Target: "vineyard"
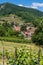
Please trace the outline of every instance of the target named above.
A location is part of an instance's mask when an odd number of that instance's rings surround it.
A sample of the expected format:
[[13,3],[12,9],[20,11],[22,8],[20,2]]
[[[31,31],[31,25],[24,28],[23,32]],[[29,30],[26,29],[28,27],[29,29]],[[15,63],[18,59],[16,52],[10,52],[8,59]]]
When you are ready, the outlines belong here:
[[43,48],[37,46],[33,44],[26,44],[20,43],[8,42],[0,41],[0,65],[43,65]]

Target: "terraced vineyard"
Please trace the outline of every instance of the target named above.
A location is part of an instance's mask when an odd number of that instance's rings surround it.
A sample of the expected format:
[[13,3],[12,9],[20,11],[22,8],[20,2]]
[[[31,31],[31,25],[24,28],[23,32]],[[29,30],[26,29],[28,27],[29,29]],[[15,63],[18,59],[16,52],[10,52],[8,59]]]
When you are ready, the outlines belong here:
[[40,47],[40,48],[37,46],[33,44],[28,44],[18,43],[8,42],[0,41],[0,65],[4,65],[2,64],[7,65],[40,65],[38,64],[43,65],[43,48]]
[[13,22],[22,23],[24,22],[21,17],[19,17],[14,14],[10,14],[10,15],[3,16],[1,17],[0,15],[0,23],[2,23],[8,21],[9,23]]

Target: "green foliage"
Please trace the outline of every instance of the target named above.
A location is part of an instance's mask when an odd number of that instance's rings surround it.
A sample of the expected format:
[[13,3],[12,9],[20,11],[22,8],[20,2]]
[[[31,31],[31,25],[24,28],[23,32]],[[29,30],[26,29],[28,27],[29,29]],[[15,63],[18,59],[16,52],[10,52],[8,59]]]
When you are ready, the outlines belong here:
[[0,36],[4,36],[5,35],[5,31],[3,27],[4,26],[0,26]]
[[14,24],[14,22],[10,24],[11,23],[5,22],[4,23],[3,22],[1,26],[0,24],[0,37],[13,37],[24,38],[24,37],[21,33],[17,31],[13,31],[12,24],[17,26],[19,24],[17,23]]
[[21,25],[21,31],[26,31],[26,25],[24,24],[25,25]]
[[0,27],[0,35],[1,37],[5,36],[10,37],[8,36],[13,36],[14,34],[14,33],[9,23],[8,22],[4,22]]
[[3,36],[6,37],[11,37],[9,36],[14,37],[19,37],[19,35],[20,33],[16,31],[13,31],[11,24],[7,22],[4,22],[4,24],[3,22],[1,26],[0,24],[0,36],[3,37]]
[[0,52],[0,58],[2,58],[2,52]]
[[[17,48],[13,49],[15,50],[15,53],[14,54],[7,52],[9,51],[4,51],[6,52],[5,55],[5,56],[7,60],[7,65],[10,65],[8,64],[13,65],[38,65],[38,53],[37,55],[38,51],[38,49],[36,53],[36,51],[32,51],[32,48],[31,50],[26,48],[27,47],[23,47],[21,48]],[[40,59],[40,65],[43,65],[43,56],[41,54]]]
[[23,39],[25,38],[15,37],[16,38],[12,37],[0,37],[0,40],[5,41],[13,42],[20,43],[31,43],[31,40]]
[[43,22],[41,23],[39,23],[39,25],[36,30],[34,34],[32,36],[32,41],[39,45],[43,45]]

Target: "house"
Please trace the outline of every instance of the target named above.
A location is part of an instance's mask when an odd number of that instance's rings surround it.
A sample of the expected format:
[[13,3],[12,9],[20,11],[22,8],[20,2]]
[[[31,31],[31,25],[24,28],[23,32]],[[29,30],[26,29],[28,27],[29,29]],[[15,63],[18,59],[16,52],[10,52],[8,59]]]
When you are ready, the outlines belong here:
[[22,32],[24,33],[24,37],[27,38],[31,38],[32,34],[35,32],[35,28],[33,27],[28,27],[30,26],[26,27],[26,31]]
[[19,26],[15,26],[14,24],[13,29],[15,31],[20,32],[21,31],[21,27]]
[[27,39],[28,35],[28,31],[25,31],[24,34],[24,35]]
[[24,38],[31,38],[32,35],[35,31],[35,27],[33,26],[26,26],[26,30],[22,31],[21,30],[21,26],[19,25],[13,25],[13,30],[19,32],[24,35]]

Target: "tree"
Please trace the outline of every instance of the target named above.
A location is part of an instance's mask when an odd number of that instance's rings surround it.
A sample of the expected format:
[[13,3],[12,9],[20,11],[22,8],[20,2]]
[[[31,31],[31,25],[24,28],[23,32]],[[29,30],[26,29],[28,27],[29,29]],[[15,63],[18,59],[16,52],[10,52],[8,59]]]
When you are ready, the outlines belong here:
[[43,45],[43,22],[39,23],[39,25],[36,30],[34,34],[32,36],[32,41],[39,45]]
[[25,31],[26,29],[26,25],[21,25],[21,31]]
[[5,30],[2,25],[1,27],[0,25],[0,36],[4,36],[5,34]]

